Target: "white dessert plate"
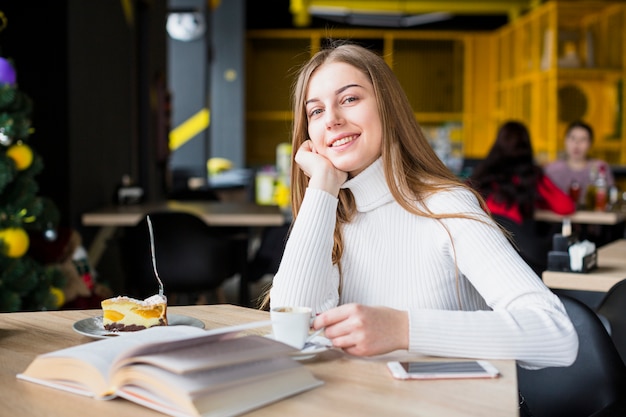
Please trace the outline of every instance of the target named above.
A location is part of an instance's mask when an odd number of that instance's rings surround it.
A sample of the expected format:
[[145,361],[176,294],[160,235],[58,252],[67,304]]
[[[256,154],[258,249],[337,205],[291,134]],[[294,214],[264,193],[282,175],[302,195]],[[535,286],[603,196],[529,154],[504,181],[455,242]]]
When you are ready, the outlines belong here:
[[[306,343],[303,349],[297,352],[290,354],[291,357],[296,360],[305,360],[310,359],[314,357],[318,354],[332,348],[332,342],[327,338],[323,336],[314,336],[310,341]],[[266,335],[266,337],[273,338],[273,336],[271,333]]]
[[[78,333],[88,337],[100,339],[117,336],[122,336],[131,332],[114,332],[105,330],[103,326],[102,316],[98,316],[79,320],[73,324],[73,329]],[[195,318],[183,315],[173,314],[167,314],[169,326],[182,325],[194,326],[195,327],[204,328],[205,326],[202,321]]]

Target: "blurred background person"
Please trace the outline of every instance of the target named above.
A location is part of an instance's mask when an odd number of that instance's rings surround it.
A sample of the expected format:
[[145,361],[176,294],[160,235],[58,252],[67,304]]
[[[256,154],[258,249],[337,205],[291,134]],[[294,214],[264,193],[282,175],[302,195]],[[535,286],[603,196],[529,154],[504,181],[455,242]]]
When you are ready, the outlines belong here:
[[499,128],[496,139],[487,156],[475,169],[468,181],[484,198],[489,209],[494,218],[502,227],[510,232],[522,257],[535,271],[540,277],[547,265],[547,253],[550,249],[552,235],[556,230],[548,224],[535,222],[534,213],[536,208],[547,209],[562,215],[569,215],[577,209],[571,198],[554,184],[544,173],[541,167],[535,163],[530,135],[525,125],[516,121],[508,121]]
[[590,158],[589,153],[593,143],[594,136],[592,127],[583,121],[574,121],[567,127],[564,144],[564,157],[546,165],[544,169],[546,174],[562,191],[571,195],[579,206],[592,210],[594,209],[591,202],[587,202],[589,186],[597,182],[599,173],[604,173],[605,188],[614,187],[614,178],[610,166],[603,160]]

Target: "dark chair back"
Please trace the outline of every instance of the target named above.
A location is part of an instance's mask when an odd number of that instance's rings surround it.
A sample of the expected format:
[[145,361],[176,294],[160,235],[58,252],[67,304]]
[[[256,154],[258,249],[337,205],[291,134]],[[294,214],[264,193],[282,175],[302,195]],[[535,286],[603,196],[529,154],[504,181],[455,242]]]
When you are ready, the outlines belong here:
[[[181,212],[155,212],[149,214],[152,223],[154,234],[155,257],[159,276],[164,286],[165,295],[187,293],[195,294],[216,290],[223,282],[237,273],[240,259],[241,241],[237,240],[238,228],[216,227],[208,226],[204,221],[192,214]],[[134,297],[143,298],[155,294],[159,288],[153,269],[150,249],[149,230],[145,217],[137,226],[126,228],[121,239],[122,260],[124,268],[127,294]]]
[[551,246],[552,236],[549,231],[543,229],[545,225],[540,225],[532,219],[526,219],[521,225],[506,217],[498,215],[493,215],[494,220],[503,228],[510,233],[515,244],[515,247],[520,255],[524,260],[535,272],[539,277],[547,268],[547,257]]
[[610,325],[610,335],[623,361],[626,362],[626,279],[615,284],[606,294],[600,302],[596,311],[606,319]]
[[579,351],[575,361],[570,367],[550,367],[537,370],[524,369],[518,366],[518,382],[521,395],[525,398],[533,417],[588,417],[626,397],[626,368],[604,326],[594,311],[578,300],[565,296],[560,297],[577,331],[579,339]]
[[290,223],[280,226],[267,227],[262,230],[260,240],[260,244],[253,258],[248,265],[249,271],[249,281],[253,282],[257,281],[267,274],[275,274],[278,270],[282,257],[290,229]]

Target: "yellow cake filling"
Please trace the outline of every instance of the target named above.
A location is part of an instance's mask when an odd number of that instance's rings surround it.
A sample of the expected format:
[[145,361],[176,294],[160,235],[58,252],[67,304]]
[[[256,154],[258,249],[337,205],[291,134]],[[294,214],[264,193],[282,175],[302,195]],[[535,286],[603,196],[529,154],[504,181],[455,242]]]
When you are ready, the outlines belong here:
[[106,330],[119,331],[133,331],[156,326],[162,326],[167,325],[167,302],[164,296],[155,295],[143,301],[123,296],[116,297],[104,300],[101,303],[103,311],[103,325]]

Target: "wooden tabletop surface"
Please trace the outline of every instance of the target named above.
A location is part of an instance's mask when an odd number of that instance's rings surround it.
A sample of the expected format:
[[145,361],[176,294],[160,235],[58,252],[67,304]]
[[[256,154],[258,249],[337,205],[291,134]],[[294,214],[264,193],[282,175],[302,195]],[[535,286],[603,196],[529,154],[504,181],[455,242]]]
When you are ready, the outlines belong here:
[[542,279],[547,286],[554,289],[564,289],[588,291],[605,292],[618,282],[626,278],[626,239],[620,239],[598,248],[597,268],[585,273],[546,271],[542,272]]
[[548,210],[535,210],[534,220],[550,222],[559,222],[568,217],[572,223],[584,224],[613,225],[626,221],[626,213],[620,212],[591,211],[583,210],[579,210],[570,215],[560,215]]
[[[387,360],[414,357],[401,352],[374,358],[359,358],[331,349],[303,362],[319,378],[326,382],[322,386],[250,412],[248,416],[316,416],[331,417],[366,416],[501,417],[518,417],[518,399],[515,361],[510,360],[492,361],[502,374],[500,378],[473,380],[400,381],[392,378],[385,364]],[[101,310],[64,311],[9,313],[0,314],[0,391],[1,415],[11,416],[82,417],[112,416],[155,417],[161,414],[124,400],[100,401],[60,391],[17,379],[16,374],[24,370],[36,355],[82,343],[91,343],[92,339],[74,332],[72,326],[78,320],[101,315]],[[230,305],[206,305],[202,306],[168,307],[170,313],[187,315],[202,320],[208,329],[270,318],[267,312]],[[269,334],[270,328],[258,328],[249,333]]]
[[217,201],[178,201],[172,200],[168,201],[128,205],[108,206],[82,214],[82,225],[87,226],[133,226],[139,223],[143,216],[150,212],[157,211],[182,211],[196,215],[212,226],[279,226],[285,224],[285,216],[277,206],[266,206],[248,202],[229,201],[225,202]]

